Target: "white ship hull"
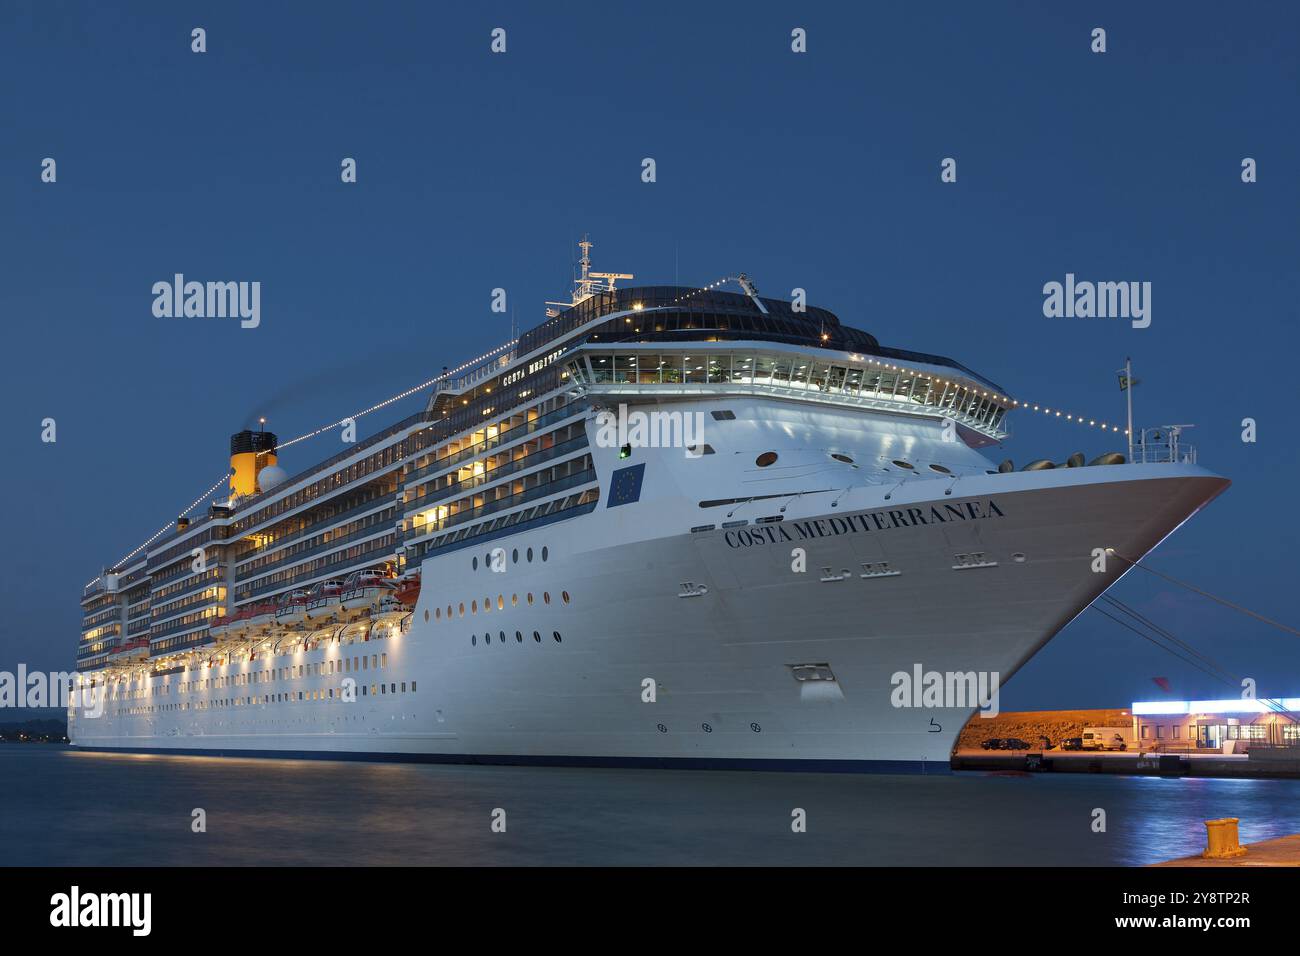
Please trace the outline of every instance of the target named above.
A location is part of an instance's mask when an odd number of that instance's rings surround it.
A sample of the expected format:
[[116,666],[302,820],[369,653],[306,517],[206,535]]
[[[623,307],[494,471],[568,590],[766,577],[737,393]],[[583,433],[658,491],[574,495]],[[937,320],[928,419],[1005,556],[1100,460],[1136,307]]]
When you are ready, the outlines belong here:
[[[634,505],[611,506],[611,474],[628,463],[592,442],[602,501],[588,514],[430,558],[423,565],[423,592],[406,631],[385,640],[320,647],[266,664],[244,660],[203,669],[205,677],[321,662],[326,673],[213,690],[110,700],[103,717],[70,712],[70,735],[78,748],[528,762],[875,769],[945,768],[955,741],[975,706],[897,707],[890,678],[899,671],[996,672],[1003,681],[1125,571],[1125,561],[1112,556],[1104,573],[1093,570],[1096,548],[1137,560],[1228,484],[1194,464],[1124,465],[987,475],[987,461],[963,445],[959,452],[981,467],[957,477],[917,476],[893,484],[862,482],[826,469],[824,450],[851,439],[868,452],[959,455],[939,441],[937,425],[885,422],[833,412],[788,412],[775,404],[733,402],[746,450],[781,441],[783,474],[757,475],[750,451],[686,460],[680,449],[639,449],[631,461],[646,463],[644,487]],[[381,669],[329,673],[338,661],[383,653]],[[487,552],[497,547],[536,555],[491,571]],[[346,678],[383,690],[348,702],[337,696]],[[834,681],[798,681],[792,667],[825,664]],[[806,571],[793,570],[796,547],[805,551]],[[149,678],[174,685],[186,675]],[[738,502],[701,508],[708,499]]]

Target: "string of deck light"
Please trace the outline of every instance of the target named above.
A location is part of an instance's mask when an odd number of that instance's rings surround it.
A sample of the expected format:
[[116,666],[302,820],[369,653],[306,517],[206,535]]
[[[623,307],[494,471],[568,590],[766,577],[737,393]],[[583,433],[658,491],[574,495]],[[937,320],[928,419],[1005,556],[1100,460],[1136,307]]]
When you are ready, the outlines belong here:
[[[278,443],[276,449],[260,451],[259,455],[268,454],[320,435],[341,425],[345,422],[365,416],[411,396],[429,387],[494,358],[516,346],[520,340],[514,339],[452,369],[445,371],[425,382],[404,391],[370,407],[327,425],[323,426],[287,441]],[[170,522],[110,567],[118,569],[174,527],[174,523]],[[177,516],[185,517],[210,497],[229,480],[229,471]],[[99,581],[102,576],[97,576],[86,584],[87,589]]]
[[488,352],[453,369],[448,370],[429,380],[406,390],[368,408],[284,442],[279,442],[275,449],[259,451],[259,455],[275,453],[282,449],[325,433],[348,422],[372,413],[411,396],[438,383],[494,358],[516,346],[519,340],[515,339],[503,344]]
[[728,282],[738,282],[739,280],[735,277],[723,277],[715,282],[705,286],[700,287],[686,294],[679,296],[668,304],[672,305],[693,297],[702,293],[707,292],[719,287]]

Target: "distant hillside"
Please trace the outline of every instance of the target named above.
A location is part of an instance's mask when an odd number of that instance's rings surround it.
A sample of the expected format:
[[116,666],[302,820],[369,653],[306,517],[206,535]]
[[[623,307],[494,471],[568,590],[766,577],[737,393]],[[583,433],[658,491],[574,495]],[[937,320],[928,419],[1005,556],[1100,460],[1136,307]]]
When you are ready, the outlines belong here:
[[0,722],[0,740],[7,742],[23,742],[23,739],[39,741],[61,741],[66,738],[67,728],[65,720],[55,719],[31,719],[23,721]]
[[982,742],[986,739],[1016,737],[1024,740],[1036,748],[1040,746],[1042,736],[1046,736],[1054,747],[1064,738],[1081,736],[1084,727],[1131,727],[1133,718],[1120,709],[1099,709],[1028,712],[1007,712],[991,718],[981,717],[978,713],[970,719],[958,737],[957,749],[979,749]]

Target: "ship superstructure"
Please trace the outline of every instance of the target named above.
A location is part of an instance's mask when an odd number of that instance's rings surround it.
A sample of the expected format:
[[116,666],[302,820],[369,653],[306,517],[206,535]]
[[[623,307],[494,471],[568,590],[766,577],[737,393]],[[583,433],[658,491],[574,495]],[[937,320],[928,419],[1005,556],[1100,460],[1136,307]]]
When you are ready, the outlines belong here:
[[1099,574],[1091,567],[1097,547],[1137,560],[1227,485],[1174,442],[1144,444],[1137,463],[1113,455],[1088,466],[1010,470],[983,454],[1008,436],[1007,415],[1018,404],[997,384],[945,357],[889,348],[825,310],[762,297],[748,276],[737,277],[740,292],[665,286],[616,288],[629,274],[591,272],[588,243],[572,297],[516,340],[439,378],[424,409],[292,476],[281,465],[291,453],[267,430],[232,436],[230,495],[101,575],[84,590],[78,682],[107,694],[101,716],[70,708],[72,742],[90,748],[514,761],[890,768],[943,763],[975,702],[911,708],[890,697],[899,671],[992,672],[1005,679],[1125,571],[1120,560]]

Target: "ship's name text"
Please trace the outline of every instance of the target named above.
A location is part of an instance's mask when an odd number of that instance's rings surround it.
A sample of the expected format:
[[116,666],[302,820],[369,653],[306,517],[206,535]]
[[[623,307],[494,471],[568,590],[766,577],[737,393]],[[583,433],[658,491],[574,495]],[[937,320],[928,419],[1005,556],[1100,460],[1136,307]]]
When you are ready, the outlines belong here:
[[1004,517],[1004,513],[993,499],[986,502],[970,501],[940,506],[912,507],[785,523],[771,523],[726,532],[725,539],[728,546],[735,549],[760,545],[808,540],[874,531],[884,531],[899,528]]

